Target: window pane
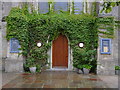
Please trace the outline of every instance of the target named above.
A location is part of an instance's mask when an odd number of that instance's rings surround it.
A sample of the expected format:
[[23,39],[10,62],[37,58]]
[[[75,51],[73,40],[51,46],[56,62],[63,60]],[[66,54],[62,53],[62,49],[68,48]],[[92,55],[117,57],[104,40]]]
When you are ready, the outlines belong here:
[[39,12],[45,14],[43,13],[48,13],[49,11],[49,6],[48,2],[39,2]]
[[110,54],[111,52],[111,46],[110,43],[111,45],[111,40],[109,39],[101,39],[101,53],[104,54]]
[[75,0],[74,3],[74,14],[81,14],[81,11],[83,11],[83,2],[77,2],[77,0]]
[[54,10],[57,11],[61,10],[64,11],[68,11],[68,2],[55,2],[54,6]]
[[103,46],[109,46],[109,41],[107,40],[103,40]]
[[103,40],[102,43],[102,51],[105,52],[109,52],[109,40]]
[[19,41],[17,39],[13,38],[12,38],[10,42],[10,52],[19,52],[18,47],[19,49]]

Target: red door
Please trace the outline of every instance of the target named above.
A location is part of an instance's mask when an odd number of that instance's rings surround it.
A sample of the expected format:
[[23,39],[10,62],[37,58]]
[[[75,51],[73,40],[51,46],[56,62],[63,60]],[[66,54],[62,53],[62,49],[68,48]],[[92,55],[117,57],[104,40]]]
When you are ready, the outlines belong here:
[[60,34],[57,39],[56,38],[53,42],[52,55],[52,67],[68,67],[68,41],[65,35]]

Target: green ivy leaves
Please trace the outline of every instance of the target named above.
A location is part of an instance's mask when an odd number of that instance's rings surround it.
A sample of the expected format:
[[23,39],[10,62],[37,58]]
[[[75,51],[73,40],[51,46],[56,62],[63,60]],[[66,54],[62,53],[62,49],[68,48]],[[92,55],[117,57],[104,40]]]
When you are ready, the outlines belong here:
[[[52,14],[45,15],[34,13],[36,12],[30,13],[26,10],[28,9],[13,8],[12,9],[9,15],[6,20],[7,22],[7,36],[6,36],[8,40],[13,37],[18,39],[20,42],[22,53],[22,55],[26,57],[26,65],[29,66],[33,65],[40,66],[39,68],[43,67],[44,66],[48,63],[47,60],[48,57],[47,52],[48,50],[51,46],[52,41],[56,39],[59,35],[61,33],[67,36],[69,40],[69,44],[73,50],[73,66],[77,68],[82,68],[82,66],[90,67],[95,67],[96,63],[96,58],[98,42],[98,26],[102,24],[111,24],[113,21],[113,19],[109,18],[102,18],[98,19],[88,14],[74,15],[75,14],[69,15],[68,13],[54,14],[56,13]],[[38,48],[36,45],[37,41],[39,41],[43,44],[41,48]],[[78,47],[78,43],[81,43],[79,42],[84,42],[84,48],[82,48],[82,49]],[[108,28],[108,34],[109,32],[111,33],[113,32],[111,28],[110,27],[106,27]],[[107,34],[107,32],[103,34]],[[86,66],[87,64],[90,66]]]

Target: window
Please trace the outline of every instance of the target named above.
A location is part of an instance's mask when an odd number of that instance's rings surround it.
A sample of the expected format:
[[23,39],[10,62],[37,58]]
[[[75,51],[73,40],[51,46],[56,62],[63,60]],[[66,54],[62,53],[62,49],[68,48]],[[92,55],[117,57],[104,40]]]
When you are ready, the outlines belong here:
[[17,39],[13,38],[10,40],[10,53],[19,53],[19,47],[20,49],[19,41]]
[[55,2],[54,9],[56,11],[62,10],[63,11],[68,11],[68,2]]
[[[65,0],[64,2],[59,2],[55,0],[54,1],[53,5],[54,4],[53,6],[55,7],[53,7],[55,12],[56,10],[59,14],[59,11],[67,11],[70,10],[68,9],[73,7],[70,7],[70,6],[69,3],[71,2],[66,2],[69,0]],[[81,14],[81,11],[83,11],[83,4],[82,0],[81,2],[78,0],[74,0],[74,4],[72,4],[72,5],[74,8],[74,14]],[[39,12],[44,14],[49,12],[49,10],[50,6],[48,2],[39,2]]]
[[101,54],[111,54],[111,39],[103,39],[102,37],[101,42],[101,46],[100,51],[101,49]]
[[83,2],[78,2],[78,0],[74,0],[74,14],[81,14],[81,13],[83,10]]
[[49,12],[49,3],[47,2],[39,2],[39,12],[44,14]]

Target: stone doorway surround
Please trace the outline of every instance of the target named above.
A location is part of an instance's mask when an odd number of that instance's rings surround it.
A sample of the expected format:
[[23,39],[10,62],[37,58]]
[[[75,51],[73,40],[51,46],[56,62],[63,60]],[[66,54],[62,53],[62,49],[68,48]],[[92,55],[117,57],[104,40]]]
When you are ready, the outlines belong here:
[[[49,66],[49,69],[46,70],[49,70],[52,71],[50,70],[55,71],[73,71],[73,62],[72,49],[69,44],[69,42],[70,42],[68,37],[67,36],[68,44],[68,68],[61,68],[63,67],[59,68],[57,67],[53,68],[52,65],[52,51],[53,53],[52,48],[53,48],[52,44],[50,49],[49,49],[47,53],[50,57],[48,58],[48,62],[51,64],[46,66]],[[51,43],[52,43],[52,42],[51,41]]]

